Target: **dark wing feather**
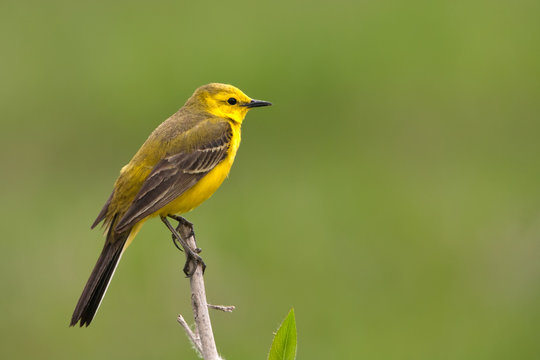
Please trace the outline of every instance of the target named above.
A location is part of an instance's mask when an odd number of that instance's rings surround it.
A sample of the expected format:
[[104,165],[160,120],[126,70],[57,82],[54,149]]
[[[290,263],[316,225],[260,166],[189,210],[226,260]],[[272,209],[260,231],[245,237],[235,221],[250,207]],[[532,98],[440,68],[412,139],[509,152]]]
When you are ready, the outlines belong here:
[[116,226],[115,231],[121,232],[135,224],[139,221],[163,207],[181,195],[196,184],[199,180],[207,174],[226,157],[232,135],[231,126],[227,124],[220,136],[213,139],[208,139],[193,150],[188,152],[184,151],[164,158],[155,166],[141,188],[128,210]]
[[110,204],[113,197],[114,191],[109,197],[102,209],[98,215],[94,222],[91,226],[91,230],[92,229],[98,225],[99,223],[105,219],[107,214],[108,208]]

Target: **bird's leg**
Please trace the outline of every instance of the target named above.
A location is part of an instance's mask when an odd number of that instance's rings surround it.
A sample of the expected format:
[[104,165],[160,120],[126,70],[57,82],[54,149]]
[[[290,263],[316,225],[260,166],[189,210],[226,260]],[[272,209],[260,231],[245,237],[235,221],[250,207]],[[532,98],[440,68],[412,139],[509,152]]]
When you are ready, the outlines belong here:
[[173,233],[172,236],[172,240],[175,247],[182,252],[184,252],[183,248],[178,245],[179,239],[178,241],[176,237]]
[[[162,216],[161,219],[172,233],[173,244],[181,251],[184,251],[187,247],[187,249],[191,249],[183,239],[178,233],[172,226],[166,218]],[[182,247],[182,248],[178,246],[178,241]]]
[[[172,214],[170,214],[167,216],[175,220],[179,223],[177,227],[176,228],[177,232],[180,232],[180,228],[183,226],[189,229],[189,231],[186,235],[184,232],[184,236],[189,239],[191,236],[195,240],[195,236],[194,227],[192,223],[183,217],[178,215]],[[199,254],[202,250],[201,248],[197,247],[194,248],[194,249],[190,247],[195,253]],[[204,274],[206,267],[206,265],[202,259],[200,261],[202,265],[202,269],[203,273]],[[196,245],[196,240],[195,242],[194,240],[195,247]]]
[[[168,215],[168,217],[169,217],[177,221],[178,221],[179,225],[183,225],[189,228],[190,230],[188,237],[192,237],[191,236],[195,237],[194,229],[193,224],[181,216],[172,214],[174,215]],[[195,252],[199,253],[203,250],[199,249],[201,248],[197,248],[196,247]]]
[[[179,234],[177,230],[170,224],[166,217],[162,216],[161,219],[165,224],[171,232],[173,237],[180,243],[183,248],[186,255],[186,262],[184,266],[183,270],[187,277],[191,277],[195,271],[199,263],[201,263],[203,268],[203,273],[206,266],[202,259],[185,241]],[[194,265],[192,268],[189,263],[193,263]]]

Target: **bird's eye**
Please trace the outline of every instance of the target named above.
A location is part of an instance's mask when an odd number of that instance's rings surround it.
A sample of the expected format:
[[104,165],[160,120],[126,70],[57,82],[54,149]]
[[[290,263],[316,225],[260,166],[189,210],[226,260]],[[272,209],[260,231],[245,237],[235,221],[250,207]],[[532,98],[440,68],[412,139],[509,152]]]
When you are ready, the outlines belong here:
[[236,99],[231,97],[232,98],[230,98],[227,100],[228,104],[233,105],[234,105],[238,102],[237,101]]

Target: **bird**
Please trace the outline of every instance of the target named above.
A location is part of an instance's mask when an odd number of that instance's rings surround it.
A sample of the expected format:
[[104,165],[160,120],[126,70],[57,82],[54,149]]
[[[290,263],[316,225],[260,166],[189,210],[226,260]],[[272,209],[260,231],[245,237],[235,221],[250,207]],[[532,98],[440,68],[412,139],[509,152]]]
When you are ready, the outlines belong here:
[[242,123],[249,109],[273,105],[269,102],[250,98],[238,88],[229,84],[211,83],[196,89],[193,94],[179,110],[159,125],[149,136],[127,165],[122,168],[108,199],[92,225],[91,230],[101,223],[106,235],[105,244],[80,297],[71,318],[70,326],[75,326],[78,322],[81,327],[90,325],[99,307],[123,253],[133,240],[147,219],[159,216],[175,238],[184,246],[188,260],[183,271],[190,277],[188,259],[203,262],[197,253],[187,246],[167,219],[169,218],[191,225],[188,221],[179,216],[192,210],[210,197],[219,187],[228,175],[240,144]]

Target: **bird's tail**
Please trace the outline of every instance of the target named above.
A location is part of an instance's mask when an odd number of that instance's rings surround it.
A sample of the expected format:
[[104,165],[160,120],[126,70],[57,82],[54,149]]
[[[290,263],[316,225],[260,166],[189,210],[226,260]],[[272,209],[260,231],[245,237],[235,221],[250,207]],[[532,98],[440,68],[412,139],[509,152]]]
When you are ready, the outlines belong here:
[[80,326],[88,326],[91,322],[97,311],[103,298],[124,250],[127,248],[126,243],[132,229],[119,233],[114,233],[111,226],[103,249],[91,274],[77,304],[71,319],[70,326],[75,326],[80,320]]

